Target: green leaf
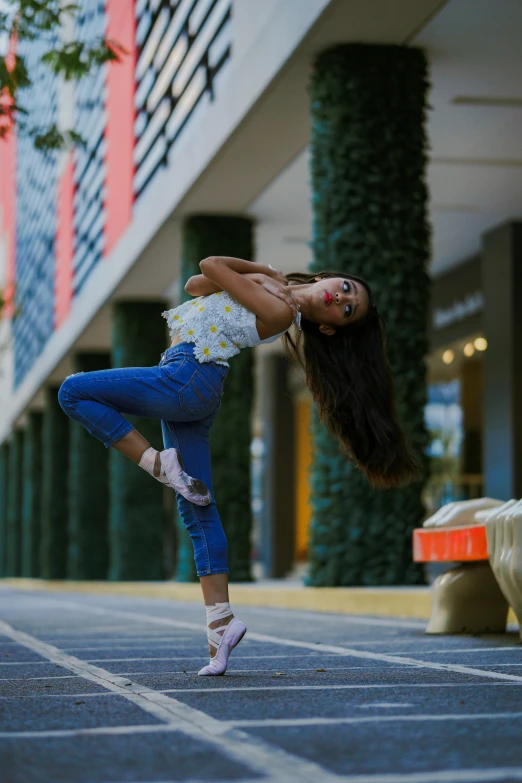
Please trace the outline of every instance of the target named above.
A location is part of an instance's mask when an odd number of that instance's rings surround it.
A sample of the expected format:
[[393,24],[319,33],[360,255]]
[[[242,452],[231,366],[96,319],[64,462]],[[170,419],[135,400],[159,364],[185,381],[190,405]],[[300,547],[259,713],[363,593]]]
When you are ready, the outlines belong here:
[[31,83],[24,58],[16,54],[14,61],[14,65],[8,68],[8,63],[6,58],[0,58],[0,92],[6,90],[11,98],[15,99],[17,90],[28,87]]
[[41,61],[52,69],[54,73],[61,76],[67,81],[76,81],[82,79],[94,69],[109,61],[119,61],[127,51],[115,41],[108,41],[101,39],[90,45],[84,42],[70,42],[48,51],[42,56]]

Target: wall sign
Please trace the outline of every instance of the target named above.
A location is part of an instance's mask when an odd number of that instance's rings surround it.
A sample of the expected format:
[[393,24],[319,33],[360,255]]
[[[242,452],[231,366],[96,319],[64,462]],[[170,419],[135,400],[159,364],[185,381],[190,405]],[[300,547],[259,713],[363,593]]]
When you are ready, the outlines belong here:
[[461,298],[456,299],[447,307],[435,307],[433,311],[433,317],[432,324],[434,330],[442,329],[455,323],[461,321],[482,311],[484,307],[484,296],[481,290],[477,290]]

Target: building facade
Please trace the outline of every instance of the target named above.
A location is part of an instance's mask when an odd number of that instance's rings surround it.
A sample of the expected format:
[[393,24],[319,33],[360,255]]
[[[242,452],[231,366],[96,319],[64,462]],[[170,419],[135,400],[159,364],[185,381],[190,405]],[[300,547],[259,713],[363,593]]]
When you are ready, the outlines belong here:
[[[65,153],[41,154],[21,133],[0,144],[0,266],[5,304],[0,329],[0,442],[4,445],[2,474],[12,486],[19,453],[34,445],[33,414],[46,413],[46,395],[90,355],[109,362],[114,349],[114,308],[135,303],[176,304],[180,298],[181,248],[185,221],[192,215],[245,215],[255,221],[256,259],[287,271],[306,271],[311,261],[312,210],[309,177],[310,109],[307,90],[316,54],[343,41],[417,46],[425,50],[431,70],[430,159],[428,171],[433,248],[430,270],[434,283],[428,375],[430,394],[426,420],[433,431],[431,450],[434,476],[426,495],[428,507],[467,493],[491,494],[503,498],[522,493],[522,421],[519,401],[522,381],[517,359],[520,289],[520,216],[522,201],[518,174],[522,159],[521,106],[517,78],[522,61],[516,32],[522,23],[521,9],[509,0],[423,0],[402,4],[399,12],[386,0],[365,4],[349,0],[100,0],[82,3],[73,35],[86,41],[101,35],[117,40],[127,52],[120,63],[105,64],[73,89],[37,66],[42,41],[25,45],[34,87],[25,98],[44,123],[54,121],[81,134],[87,144]],[[279,344],[256,350],[256,396],[252,429],[253,553],[262,574],[282,577],[306,559],[310,519],[311,401],[299,372],[285,361]],[[19,489],[2,492],[3,518],[22,531],[24,501]],[[173,574],[172,555],[164,556],[162,569],[166,576]],[[158,546],[172,549],[166,522]],[[22,541],[11,574],[21,574]],[[152,348],[158,354],[163,347],[159,337]],[[173,513],[166,500],[165,519]]]

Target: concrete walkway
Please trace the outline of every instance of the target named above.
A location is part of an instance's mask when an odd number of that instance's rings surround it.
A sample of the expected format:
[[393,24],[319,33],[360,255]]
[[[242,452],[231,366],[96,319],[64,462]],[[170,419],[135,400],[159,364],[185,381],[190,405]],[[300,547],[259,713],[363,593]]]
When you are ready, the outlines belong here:
[[234,655],[228,674],[222,678],[198,678],[195,673],[205,661],[204,611],[195,604],[147,598],[18,590],[6,585],[0,591],[0,782],[5,783],[165,783],[172,781],[233,781],[275,783],[453,783],[522,780],[522,651],[516,634],[478,637],[426,637],[422,620],[310,613],[305,611],[246,607],[238,612],[250,630]]

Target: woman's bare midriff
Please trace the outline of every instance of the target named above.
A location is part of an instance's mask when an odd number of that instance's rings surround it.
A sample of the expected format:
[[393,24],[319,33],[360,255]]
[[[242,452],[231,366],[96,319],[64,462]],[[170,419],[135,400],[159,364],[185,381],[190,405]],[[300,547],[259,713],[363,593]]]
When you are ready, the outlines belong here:
[[170,347],[173,347],[183,342],[183,341],[179,335],[177,335],[173,337],[171,342]]

